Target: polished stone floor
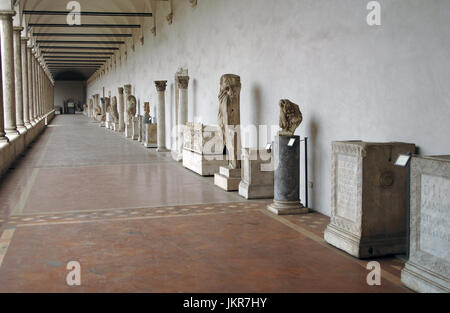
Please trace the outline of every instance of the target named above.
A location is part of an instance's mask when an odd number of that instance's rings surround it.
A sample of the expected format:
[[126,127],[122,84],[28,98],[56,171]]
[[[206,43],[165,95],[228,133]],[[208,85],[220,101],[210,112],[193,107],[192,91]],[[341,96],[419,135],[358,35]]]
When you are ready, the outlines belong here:
[[[169,153],[158,153],[116,133],[106,130],[82,115],[66,115],[57,117],[43,134],[0,182],[0,292],[409,292],[400,283],[400,273],[403,263],[395,258],[378,259],[382,269],[382,286],[368,286],[366,282],[368,260],[358,260],[330,246],[323,241],[323,232],[330,218],[317,213],[299,216],[277,217],[265,210],[267,201],[246,201],[235,193],[227,193],[213,185],[213,178],[202,178],[173,161]],[[75,260],[81,264],[81,286],[68,286],[66,264]]]

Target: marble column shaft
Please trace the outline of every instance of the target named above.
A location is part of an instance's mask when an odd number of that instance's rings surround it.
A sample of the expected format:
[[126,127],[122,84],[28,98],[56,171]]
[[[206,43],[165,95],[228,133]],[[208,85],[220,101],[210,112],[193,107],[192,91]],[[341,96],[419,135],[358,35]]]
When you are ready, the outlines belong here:
[[29,105],[29,98],[28,75],[28,69],[27,44],[28,38],[23,38],[22,36],[21,41],[21,56],[22,78],[22,84],[23,106],[23,111],[24,125],[29,128],[31,126],[30,122]]
[[167,83],[167,81],[155,81],[156,88],[158,93],[157,116],[157,152],[163,152],[167,151],[166,147],[165,126],[165,94]]
[[125,124],[124,107],[124,89],[121,87],[118,88],[119,96],[119,104],[118,108],[119,118],[119,130],[120,132],[124,132],[125,128]]
[[30,123],[33,125],[34,123],[34,114],[33,100],[34,98],[33,93],[33,89],[32,68],[32,48],[31,46],[27,46],[27,65],[28,71],[27,69],[28,83],[28,106]]
[[2,73],[3,99],[5,124],[4,126],[6,134],[13,135],[17,135],[18,133],[16,123],[16,106],[15,95],[14,62],[13,35],[13,29],[12,18],[15,13],[14,11],[0,11],[0,33],[1,51]]
[[31,87],[32,85],[33,106],[33,118],[36,123],[38,120],[37,108],[36,81],[36,62],[34,48],[33,49],[31,57],[32,77],[32,82]]
[[21,31],[24,29],[21,27],[14,27],[13,31],[14,31],[13,37],[14,51],[14,57],[15,79],[16,115],[16,120],[17,128],[22,131],[25,129],[24,118],[23,93],[22,65],[22,59],[21,52],[22,54],[21,39]]

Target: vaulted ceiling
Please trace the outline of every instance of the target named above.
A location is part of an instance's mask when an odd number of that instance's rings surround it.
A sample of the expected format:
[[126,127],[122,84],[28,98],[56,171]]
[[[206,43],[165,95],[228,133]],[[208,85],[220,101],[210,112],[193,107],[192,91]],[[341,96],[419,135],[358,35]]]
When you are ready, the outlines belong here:
[[[152,18],[151,0],[79,0],[81,25],[69,25],[68,16],[71,10],[67,8],[69,1],[41,0],[20,0],[21,23],[28,31],[28,35],[32,35],[33,40],[38,47],[43,58],[54,78],[64,77],[64,73],[70,73],[87,79],[106,62],[125,44],[127,39],[142,31],[143,25],[146,19]],[[77,7],[71,6],[74,10]]]

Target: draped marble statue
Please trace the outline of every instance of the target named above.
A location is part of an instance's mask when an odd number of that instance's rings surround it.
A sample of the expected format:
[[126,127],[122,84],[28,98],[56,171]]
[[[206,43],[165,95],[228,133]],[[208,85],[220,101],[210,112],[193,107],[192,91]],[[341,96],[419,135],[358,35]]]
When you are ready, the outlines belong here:
[[241,151],[240,142],[240,100],[241,82],[239,76],[231,74],[226,74],[221,77],[220,83],[219,104],[218,122],[219,128],[219,133],[226,147],[229,164],[229,168],[234,169],[240,168],[240,160],[239,160]]

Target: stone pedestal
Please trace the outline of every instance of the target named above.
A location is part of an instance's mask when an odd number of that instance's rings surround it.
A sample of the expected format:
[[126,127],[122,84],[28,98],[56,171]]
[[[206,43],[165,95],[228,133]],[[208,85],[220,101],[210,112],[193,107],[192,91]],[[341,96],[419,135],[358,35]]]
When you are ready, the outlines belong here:
[[274,197],[274,171],[272,161],[272,154],[264,150],[260,150],[245,148],[242,151],[242,179],[239,186],[239,195],[247,199],[263,199],[267,198],[269,199]]
[[128,138],[132,138],[133,136],[133,123],[131,119],[130,119],[126,125],[125,126],[125,137]]
[[222,139],[218,133],[219,129],[214,126],[207,126],[200,123],[186,123],[183,133],[183,166],[203,176],[211,176],[215,173],[218,173],[221,166],[226,166],[228,163],[223,154],[224,147]]
[[139,117],[133,117],[132,120],[132,139],[134,140],[138,140],[139,138],[140,124]]
[[450,156],[424,158],[414,157],[411,162],[410,234],[409,259],[402,271],[401,280],[408,288],[420,292],[439,292],[450,293]]
[[143,115],[142,117],[141,115],[137,117],[138,121],[138,142],[142,143],[143,139],[143,131],[144,133],[143,124]]
[[349,141],[347,142],[334,142],[332,146],[333,153],[332,162],[332,204],[331,221],[324,233],[324,237],[327,242],[358,258],[365,258],[406,252],[406,209],[408,170],[394,165],[399,154],[415,153],[415,145],[404,143],[369,143],[358,141]]
[[142,139],[141,143],[144,145],[145,145],[146,133],[146,125],[151,123],[151,117],[148,115],[144,115],[142,119]]
[[105,127],[108,129],[113,129],[113,121],[112,117],[110,113],[106,113],[106,122]]
[[214,182],[217,186],[226,191],[236,191],[239,189],[239,185],[241,180],[241,170],[240,168],[236,169],[232,169],[227,166],[221,166],[219,170],[219,173],[214,174]]
[[144,145],[147,148],[157,148],[157,124],[146,124],[145,127],[145,133],[146,131]]
[[[308,209],[300,202],[300,136],[276,136],[275,138],[273,150],[274,154],[274,202],[267,207],[268,210],[275,214],[280,215],[303,214],[308,213]],[[288,144],[292,142],[292,146]]]

